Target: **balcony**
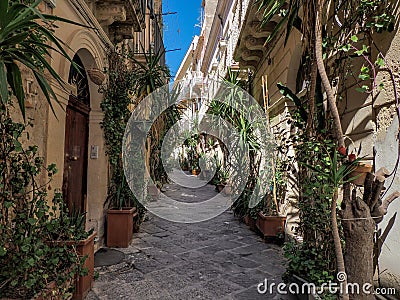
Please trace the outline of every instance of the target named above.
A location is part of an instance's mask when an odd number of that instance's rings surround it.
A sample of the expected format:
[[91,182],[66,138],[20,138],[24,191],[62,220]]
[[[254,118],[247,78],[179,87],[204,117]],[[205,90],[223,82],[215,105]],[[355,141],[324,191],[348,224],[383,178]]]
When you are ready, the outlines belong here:
[[145,27],[145,20],[146,0],[101,0],[96,2],[95,13],[96,11],[96,17],[101,25],[106,31],[114,42],[120,42],[125,39],[129,39],[133,37],[133,33],[142,31]]
[[165,66],[166,62],[165,59],[165,49],[163,39],[163,35],[158,23],[159,22],[158,18],[154,18],[151,22],[151,32],[152,32],[151,36],[144,36],[135,40],[132,46],[134,53],[135,59],[142,63],[146,63],[146,59],[145,54],[149,54],[151,49],[152,55],[160,53],[161,55],[160,61],[160,65]]

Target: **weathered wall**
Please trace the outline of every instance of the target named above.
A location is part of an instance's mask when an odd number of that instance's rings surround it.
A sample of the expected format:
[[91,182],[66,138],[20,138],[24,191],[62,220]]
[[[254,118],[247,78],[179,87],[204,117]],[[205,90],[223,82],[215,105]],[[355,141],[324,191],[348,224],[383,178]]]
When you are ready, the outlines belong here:
[[[281,83],[287,86],[293,90],[296,88],[296,77],[300,64],[301,56],[300,33],[294,30],[286,45],[284,45],[284,36],[282,35],[278,40],[268,56],[264,56],[259,68],[255,70],[253,86],[253,92],[255,97],[262,107],[264,103],[262,88],[262,76],[266,75],[268,84],[269,102],[270,108],[269,115],[271,119],[271,126],[275,132],[285,129],[289,132],[290,129],[286,122],[288,114],[292,104],[285,99],[279,91],[277,87],[277,83]],[[298,219],[298,210],[292,203],[297,201],[296,188],[296,179],[288,174],[287,191],[285,199],[278,199],[281,203],[281,213],[287,216],[286,228],[286,232],[291,235],[296,235],[296,231]],[[288,155],[294,155],[292,148]]]
[[[102,96],[98,91],[99,87],[89,80],[90,100],[89,127],[88,147],[87,190],[87,229],[93,228],[98,233],[99,243],[95,243],[97,247],[103,244],[104,232],[104,203],[107,194],[108,176],[108,164],[104,144],[103,131],[100,126],[103,116],[100,106]],[[107,59],[105,46],[95,34],[92,30],[71,25],[64,25],[61,30],[57,31],[58,36],[69,45],[70,49],[69,54],[72,56],[77,53],[83,62],[85,69],[96,68],[103,70],[106,66]],[[63,170],[64,152],[65,112],[60,110],[57,121],[52,114],[49,115],[48,151],[48,160],[56,161],[62,171]],[[67,1],[58,2],[58,4],[54,14],[71,19],[81,23],[85,23],[85,21]],[[68,79],[70,64],[59,58],[54,60],[54,64],[66,81]],[[99,147],[99,155],[97,159],[90,159],[90,149],[92,145]],[[68,96],[66,92],[60,90],[60,95],[66,100]],[[62,182],[61,176],[57,179]]]
[[[381,72],[377,74],[377,83],[383,82],[386,88],[382,91],[376,91],[372,94],[364,94],[355,90],[354,82],[346,81],[347,88],[343,98],[339,103],[343,129],[346,136],[346,142],[350,150],[361,148],[360,156],[367,162],[374,163],[376,170],[383,166],[392,171],[396,162],[398,154],[398,123],[395,110],[393,88],[388,72]],[[262,64],[256,71],[254,81],[254,93],[257,100],[263,105],[262,92],[262,75],[268,75],[268,86],[271,108],[272,125],[276,127],[285,126],[285,116],[291,104],[284,100],[276,86],[279,81],[295,91],[297,73],[301,59],[300,34],[295,30],[285,47],[281,36],[268,56],[265,56]],[[380,259],[381,281],[384,286],[400,288],[400,255],[397,250],[400,245],[400,222],[396,219],[383,247]],[[396,80],[399,78],[400,31],[389,34],[373,36],[385,56],[388,63],[394,71]],[[284,205],[288,214],[288,223],[287,230],[290,234],[296,223],[297,217],[296,210],[287,205],[292,200],[297,200],[294,192],[288,192],[288,198]],[[390,208],[386,218],[379,227],[384,230],[392,216],[400,210],[400,203],[398,199]],[[392,186],[387,195],[395,191],[400,191],[400,173],[395,178]],[[354,71],[361,67],[363,61],[357,61],[354,66]],[[289,180],[288,185],[289,191],[295,184]],[[373,48],[373,55],[378,55],[377,50]],[[389,186],[390,179],[385,186]]]
[[[76,89],[67,83],[63,89],[52,80],[52,85],[61,105],[52,102],[56,113],[54,116],[46,100],[35,82],[31,84],[31,93],[27,99],[27,117],[32,120],[33,128],[28,130],[30,137],[29,143],[39,145],[39,154],[45,158],[45,165],[55,163],[59,171],[52,182],[48,197],[52,197],[52,193],[57,189],[61,190],[63,182],[65,125],[65,110],[68,103],[69,95]],[[108,178],[108,163],[105,155],[103,133],[100,124],[102,117],[100,106],[102,95],[98,93],[98,86],[89,81],[91,111],[89,117],[89,156],[91,145],[99,145],[99,158],[95,160],[88,158],[87,207],[87,229],[95,228],[101,241],[95,244],[97,249],[102,244],[104,221],[104,213],[103,204],[106,198]],[[96,67],[102,70],[106,65],[106,58],[105,45],[92,30],[67,23],[60,23],[55,35],[66,43],[66,50],[71,58],[78,53],[86,69]],[[57,5],[53,10],[42,4],[42,10],[47,13],[51,13],[79,23],[88,25],[84,18],[69,1],[57,1]],[[53,51],[51,65],[62,78],[67,82],[70,68],[70,63]],[[24,75],[24,84],[26,87],[28,81],[33,81],[32,76],[27,71]]]
[[[394,169],[399,153],[399,122],[397,116],[393,86],[388,72],[380,72],[378,75],[378,82],[384,82],[385,89],[372,101],[373,112],[372,116],[376,125],[374,135],[371,139],[375,144],[375,168],[386,167],[390,172]],[[395,287],[397,290],[397,298],[400,294],[400,253],[398,250],[400,247],[400,222],[397,215],[393,226],[389,233],[382,250],[380,258],[381,281],[384,286]],[[378,41],[379,45],[383,48],[387,63],[393,71],[396,80],[397,92],[399,92],[399,80],[400,76],[399,71],[400,62],[399,58],[400,52],[400,31],[398,27],[394,36],[392,35],[386,37],[380,36]],[[383,231],[387,227],[390,220],[396,213],[400,212],[400,199],[397,199],[389,208],[386,218],[378,227]],[[390,177],[385,186],[389,188],[385,194],[388,195],[395,191],[400,191],[400,171],[399,169],[394,177],[393,185],[389,185],[394,176]]]

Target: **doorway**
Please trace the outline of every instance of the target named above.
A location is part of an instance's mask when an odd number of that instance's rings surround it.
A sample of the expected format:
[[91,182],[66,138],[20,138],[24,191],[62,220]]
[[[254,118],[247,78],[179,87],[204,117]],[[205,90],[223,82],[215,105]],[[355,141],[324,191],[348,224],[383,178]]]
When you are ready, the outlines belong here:
[[73,61],[78,66],[79,71],[71,66],[68,83],[76,86],[77,90],[76,95],[70,95],[66,110],[65,133],[64,160],[63,193],[64,200],[68,207],[70,213],[77,212],[86,212],[87,186],[88,147],[90,100],[88,82],[86,73],[82,63],[78,55],[75,55]]

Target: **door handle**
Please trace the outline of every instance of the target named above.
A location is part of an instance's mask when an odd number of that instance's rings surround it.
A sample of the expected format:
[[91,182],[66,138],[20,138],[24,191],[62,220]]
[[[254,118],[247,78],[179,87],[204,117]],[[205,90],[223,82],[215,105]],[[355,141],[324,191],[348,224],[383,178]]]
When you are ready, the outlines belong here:
[[67,152],[66,157],[69,161],[76,161],[80,158],[77,156],[70,156]]

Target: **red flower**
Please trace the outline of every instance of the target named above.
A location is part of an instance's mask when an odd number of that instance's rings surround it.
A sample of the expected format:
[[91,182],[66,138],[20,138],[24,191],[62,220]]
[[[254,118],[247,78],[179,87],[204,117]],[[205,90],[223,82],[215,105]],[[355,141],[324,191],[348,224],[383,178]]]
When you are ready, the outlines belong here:
[[350,162],[352,162],[356,160],[356,155],[354,154],[350,154],[348,157]]
[[343,146],[342,146],[338,148],[338,152],[342,155],[345,156],[347,152],[346,148]]

